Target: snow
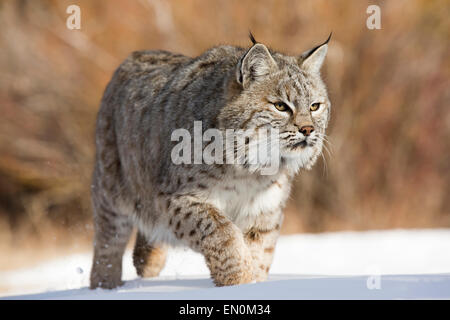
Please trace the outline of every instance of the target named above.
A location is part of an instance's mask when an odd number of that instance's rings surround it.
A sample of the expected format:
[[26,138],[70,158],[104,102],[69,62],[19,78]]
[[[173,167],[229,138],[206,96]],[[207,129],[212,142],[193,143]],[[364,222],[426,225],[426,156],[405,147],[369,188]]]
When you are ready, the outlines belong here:
[[269,278],[267,282],[220,288],[215,287],[209,277],[209,273],[202,256],[187,249],[180,248],[171,250],[165,267],[159,277],[151,279],[139,279],[132,265],[131,252],[127,251],[124,257],[123,278],[126,282],[124,286],[115,290],[88,290],[91,253],[71,255],[30,268],[20,269],[0,273],[0,287],[9,289],[1,294],[8,299],[428,299],[432,298],[450,299],[450,229],[430,229],[428,230],[402,230],[355,232],[342,232],[315,234],[301,234],[281,237],[278,242]]

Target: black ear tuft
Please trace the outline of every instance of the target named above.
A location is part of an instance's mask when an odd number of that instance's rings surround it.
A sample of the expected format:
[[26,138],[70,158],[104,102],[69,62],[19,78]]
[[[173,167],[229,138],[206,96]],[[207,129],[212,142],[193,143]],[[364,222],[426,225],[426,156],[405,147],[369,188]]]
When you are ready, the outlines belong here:
[[332,36],[332,31],[331,31],[329,36],[327,40],[326,40],[324,44],[328,44]]
[[258,43],[254,37],[251,31],[249,31],[249,37],[253,44],[254,45]]

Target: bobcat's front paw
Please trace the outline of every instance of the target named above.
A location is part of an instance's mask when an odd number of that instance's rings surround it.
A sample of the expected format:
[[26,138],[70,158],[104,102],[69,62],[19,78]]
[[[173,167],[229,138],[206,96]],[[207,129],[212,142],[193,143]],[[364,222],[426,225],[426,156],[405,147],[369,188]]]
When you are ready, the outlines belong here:
[[257,266],[259,267],[255,268],[256,270],[254,274],[254,278],[255,282],[262,282],[267,280],[268,276],[268,272],[269,268],[264,266]]
[[249,283],[253,281],[252,272],[251,272],[247,269],[248,270],[242,269],[240,269],[235,271],[229,272],[222,272],[216,273],[212,275],[214,283],[217,286],[229,286],[242,284]]
[[211,275],[216,286],[227,286],[243,284],[252,282],[254,279],[254,273],[252,269],[252,262],[251,257],[249,254],[242,258],[233,257],[221,261],[217,261],[213,260],[210,264]]

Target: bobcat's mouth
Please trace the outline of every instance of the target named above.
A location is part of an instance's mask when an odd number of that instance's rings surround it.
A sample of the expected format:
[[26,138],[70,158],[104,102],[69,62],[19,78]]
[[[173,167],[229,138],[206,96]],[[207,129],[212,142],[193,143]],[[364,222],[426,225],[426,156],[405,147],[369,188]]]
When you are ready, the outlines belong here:
[[306,139],[295,143],[292,145],[291,144],[291,149],[295,149],[299,148],[303,149],[308,146],[311,146],[311,144],[309,144],[306,140]]

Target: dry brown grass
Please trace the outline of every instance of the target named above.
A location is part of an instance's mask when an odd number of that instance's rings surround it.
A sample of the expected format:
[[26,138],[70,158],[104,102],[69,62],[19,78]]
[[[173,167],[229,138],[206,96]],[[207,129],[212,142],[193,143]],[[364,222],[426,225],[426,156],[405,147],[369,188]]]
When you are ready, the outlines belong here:
[[[259,41],[287,53],[299,53],[325,39],[332,29],[333,37],[324,71],[333,104],[332,120],[329,137],[332,156],[325,155],[327,165],[321,160],[311,172],[304,172],[299,176],[287,210],[285,232],[406,227],[450,227],[450,161],[449,20],[450,6],[447,1],[382,1],[382,30],[369,31],[365,26],[369,2],[359,1],[124,1],[6,1],[0,2],[0,115],[0,251],[6,254],[31,245],[67,245],[71,243],[87,243],[92,233],[89,193],[95,116],[103,90],[113,71],[131,51],[141,49],[167,49],[193,56],[216,44],[225,43],[248,46],[247,32],[250,28]],[[82,13],[82,31],[72,31],[65,28],[66,6],[75,3],[81,6]]]

